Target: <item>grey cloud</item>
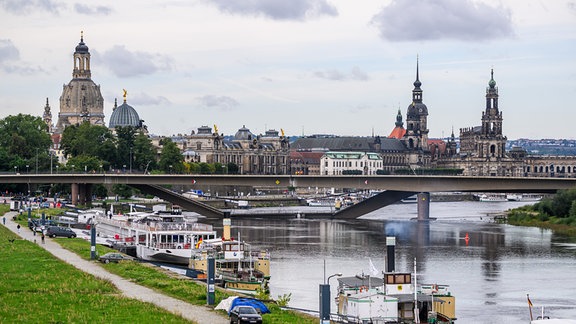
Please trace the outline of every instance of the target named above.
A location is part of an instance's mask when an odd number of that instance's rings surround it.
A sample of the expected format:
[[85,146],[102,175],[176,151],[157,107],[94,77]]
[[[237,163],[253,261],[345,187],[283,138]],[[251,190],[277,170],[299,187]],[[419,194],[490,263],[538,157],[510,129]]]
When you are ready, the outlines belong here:
[[243,0],[239,1],[221,0],[204,0],[217,7],[220,11],[231,14],[236,14],[254,16],[263,16],[270,19],[277,20],[290,20],[303,21],[309,18],[324,16],[338,16],[337,8],[325,0],[281,0],[277,1],[263,0]]
[[569,1],[567,4],[568,9],[574,14],[576,14],[576,1]]
[[63,4],[50,0],[0,0],[0,5],[5,11],[10,12],[16,14],[26,14],[33,11],[46,11],[57,14],[60,8],[65,6]]
[[18,60],[20,56],[19,55],[19,51],[14,45],[11,40],[4,39],[0,39],[0,63],[4,63],[6,61],[14,60]]
[[90,6],[78,3],[75,3],[74,8],[77,13],[89,15],[109,15],[112,11],[113,10],[109,7],[103,6]]
[[132,96],[130,96],[130,104],[139,105],[157,105],[155,106],[164,105],[171,105],[171,103],[167,98],[163,96],[159,96],[153,97],[145,93],[141,92],[136,94]]
[[23,64],[20,62],[15,62],[14,64],[10,64],[10,62],[20,60],[19,50],[15,47],[11,40],[5,39],[0,39],[0,69],[6,73],[11,74],[33,75],[39,73],[43,73],[47,72],[40,67],[35,67],[28,64]]
[[117,45],[106,51],[101,56],[104,65],[108,67],[114,74],[120,77],[128,77],[153,74],[157,72],[172,70],[172,59],[168,56],[137,51],[129,51],[122,45]]
[[232,98],[227,96],[206,95],[201,97],[195,98],[201,106],[208,108],[218,108],[222,110],[230,110],[234,107],[238,106],[240,104],[236,100]]
[[367,81],[369,78],[366,72],[362,71],[359,67],[355,66],[350,72],[343,72],[334,69],[322,71],[318,71],[314,72],[314,75],[319,78],[337,81],[355,80],[356,81]]
[[371,22],[378,28],[381,38],[390,41],[411,41],[445,39],[454,39],[468,41],[492,39],[513,36],[513,31],[510,11],[502,7],[494,7],[469,0],[423,0],[419,1],[407,0],[394,0],[374,16]]

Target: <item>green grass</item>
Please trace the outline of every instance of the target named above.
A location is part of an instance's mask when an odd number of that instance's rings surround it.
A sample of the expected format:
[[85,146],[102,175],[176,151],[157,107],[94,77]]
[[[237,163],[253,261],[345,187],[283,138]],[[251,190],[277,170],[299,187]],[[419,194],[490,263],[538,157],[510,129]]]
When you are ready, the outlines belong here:
[[[166,295],[197,305],[206,305],[206,287],[187,278],[183,278],[160,268],[149,264],[132,261],[106,264],[101,265],[110,272],[125,278],[131,279],[135,283],[148,287]],[[266,303],[272,314],[263,314],[263,323],[291,323],[314,324],[318,322],[318,318],[295,312],[283,310],[273,303]],[[89,242],[81,239],[58,238],[54,240],[64,247],[86,259],[90,259],[90,251]],[[216,290],[215,305],[230,295],[220,290]],[[97,244],[96,249],[99,256],[114,250]],[[226,312],[220,312],[225,316]]]
[[188,323],[185,319],[164,310],[154,305],[123,297],[117,289],[110,282],[93,277],[56,258],[42,248],[31,242],[22,240],[4,226],[0,226],[0,272],[2,276],[0,283],[0,322],[5,323],[123,323],[149,323]]

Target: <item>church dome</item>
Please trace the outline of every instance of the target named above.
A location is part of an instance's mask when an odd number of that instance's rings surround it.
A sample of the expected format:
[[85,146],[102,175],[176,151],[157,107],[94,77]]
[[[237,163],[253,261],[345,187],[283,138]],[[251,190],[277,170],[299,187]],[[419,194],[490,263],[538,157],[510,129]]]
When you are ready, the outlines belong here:
[[87,45],[83,42],[83,36],[81,36],[81,40],[79,44],[77,45],[75,49],[75,53],[89,53],[89,49]]
[[407,118],[414,116],[424,115],[428,115],[428,111],[426,105],[422,103],[413,103],[409,105],[407,112]]
[[238,140],[251,140],[254,136],[250,131],[249,129],[244,126],[238,130],[235,135],[235,139]]
[[135,109],[129,105],[125,101],[123,104],[115,108],[110,118],[109,128],[123,127],[130,126],[138,128],[141,127],[141,121],[139,116]]

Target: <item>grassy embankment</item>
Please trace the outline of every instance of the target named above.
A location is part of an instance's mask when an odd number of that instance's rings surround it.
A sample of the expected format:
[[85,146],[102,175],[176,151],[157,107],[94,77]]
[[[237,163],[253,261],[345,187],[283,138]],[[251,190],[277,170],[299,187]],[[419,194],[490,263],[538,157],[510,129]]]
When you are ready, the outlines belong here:
[[576,190],[569,190],[565,191],[561,191],[552,198],[543,200],[533,205],[529,205],[507,211],[507,223],[512,225],[527,226],[531,226],[550,229],[559,234],[572,237],[576,237]]
[[[143,263],[135,262],[121,262],[101,265],[110,272],[131,280],[136,283],[153,289],[157,291],[175,298],[197,305],[206,305],[206,287],[187,278],[180,277],[160,268]],[[266,303],[272,313],[263,315],[263,323],[317,323],[318,319],[314,317],[290,311],[282,310],[279,306],[274,303]],[[84,259],[90,259],[90,249],[89,242],[81,239],[58,238],[54,240],[67,249],[77,254]],[[96,250],[99,255],[104,254],[113,250],[104,246],[97,245]],[[216,294],[216,304],[229,295],[217,289]],[[25,219],[28,215],[22,215],[19,220],[22,224],[26,223]],[[223,311],[222,315],[227,315]]]
[[[110,282],[93,277],[58,259],[35,243],[23,240],[4,226],[0,226],[0,272],[3,278],[0,282],[0,322],[5,323],[125,323],[131,322],[180,323],[189,323],[184,318],[147,303],[122,297],[117,289]],[[6,210],[0,205],[2,215]]]

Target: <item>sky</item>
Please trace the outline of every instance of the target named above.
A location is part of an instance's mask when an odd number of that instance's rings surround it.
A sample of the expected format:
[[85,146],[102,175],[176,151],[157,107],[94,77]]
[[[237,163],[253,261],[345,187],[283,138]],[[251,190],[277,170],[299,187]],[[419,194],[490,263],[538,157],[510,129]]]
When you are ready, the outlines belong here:
[[101,87],[107,124],[116,98],[121,102],[123,89],[128,90],[128,104],[135,108],[152,134],[161,135],[189,134],[204,125],[217,126],[220,133],[231,135],[244,125],[256,135],[270,129],[283,130],[289,136],[332,134],[344,136],[388,136],[394,126],[398,109],[405,115],[412,98],[418,56],[423,102],[429,107],[428,126],[431,138],[446,137],[462,128],[480,125],[491,68],[499,90],[499,107],[504,119],[503,132],[509,139],[576,138],[576,0],[245,0],[157,0],[135,1],[0,0],[0,118],[20,113],[42,116],[47,97],[56,121],[62,87],[72,79],[73,53],[83,30],[84,40],[90,50],[92,80]]

